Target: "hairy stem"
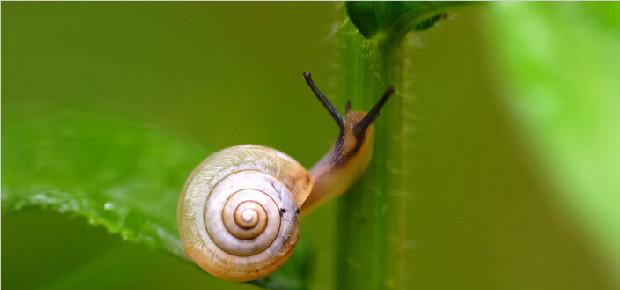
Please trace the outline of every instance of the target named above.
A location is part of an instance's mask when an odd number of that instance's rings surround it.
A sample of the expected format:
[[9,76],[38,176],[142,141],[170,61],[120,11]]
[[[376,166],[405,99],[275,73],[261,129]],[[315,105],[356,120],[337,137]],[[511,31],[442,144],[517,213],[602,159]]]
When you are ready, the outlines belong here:
[[409,238],[407,234],[407,214],[410,191],[406,179],[407,145],[411,143],[408,139],[407,118],[411,109],[408,105],[405,73],[408,64],[406,35],[411,31],[421,31],[431,28],[439,21],[446,18],[445,11],[461,4],[450,2],[347,2],[345,6],[348,14],[342,32],[342,50],[344,95],[359,109],[370,108],[388,86],[395,86],[396,94],[383,110],[382,115],[375,123],[375,142],[373,158],[367,171],[357,184],[343,197],[339,206],[338,219],[337,280],[335,289],[410,289],[411,276],[407,251]]
[[406,202],[404,178],[405,140],[404,120],[406,108],[403,97],[406,93],[404,83],[405,49],[402,39],[395,39],[385,34],[378,34],[369,39],[364,38],[349,21],[343,31],[343,53],[344,95],[360,108],[369,108],[390,84],[396,88],[396,94],[383,111],[381,116],[376,122],[375,151],[368,171],[348,194],[344,196],[339,209],[337,276],[337,289],[404,289],[406,276],[406,260],[403,256],[404,248],[401,244],[406,240]]

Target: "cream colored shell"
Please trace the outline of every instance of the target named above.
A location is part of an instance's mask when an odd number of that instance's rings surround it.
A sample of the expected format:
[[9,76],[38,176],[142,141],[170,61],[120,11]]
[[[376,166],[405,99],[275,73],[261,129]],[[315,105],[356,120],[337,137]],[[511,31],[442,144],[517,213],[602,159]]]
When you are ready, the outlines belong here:
[[314,182],[313,178],[299,163],[283,153],[267,147],[255,145],[241,145],[225,149],[210,156],[196,168],[188,180],[179,200],[177,212],[177,220],[185,253],[202,268],[213,275],[227,280],[246,281],[255,279],[268,275],[282,265],[290,255],[299,235],[299,209],[309,194]]

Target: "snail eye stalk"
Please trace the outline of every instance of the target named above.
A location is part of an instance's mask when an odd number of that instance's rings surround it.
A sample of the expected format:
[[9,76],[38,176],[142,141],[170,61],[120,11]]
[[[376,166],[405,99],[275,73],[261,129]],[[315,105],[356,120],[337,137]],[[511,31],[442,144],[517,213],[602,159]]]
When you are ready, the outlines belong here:
[[329,100],[318,88],[313,81],[312,76],[310,72],[304,72],[303,75],[308,85],[317,98],[323,106],[328,111],[331,116],[336,122],[339,128],[342,130],[344,129],[344,119],[342,115],[338,111]]
[[364,117],[362,120],[361,120],[354,126],[353,131],[356,136],[362,136],[370,124],[372,124],[380,114],[380,111],[388,100],[393,93],[394,95],[395,89],[393,86],[389,86],[379,100]]

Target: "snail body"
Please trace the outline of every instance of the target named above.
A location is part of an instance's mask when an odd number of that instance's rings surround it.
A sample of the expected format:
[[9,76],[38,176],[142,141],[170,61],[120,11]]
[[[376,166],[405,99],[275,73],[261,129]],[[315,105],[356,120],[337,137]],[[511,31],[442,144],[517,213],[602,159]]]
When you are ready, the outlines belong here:
[[393,88],[389,88],[379,102],[368,112],[351,112],[349,102],[343,118],[314,84],[309,73],[304,73],[305,79],[319,100],[332,116],[340,128],[339,137],[330,151],[309,171],[288,155],[269,147],[257,145],[240,145],[227,148],[211,155],[198,166],[189,177],[182,191],[177,208],[177,222],[185,253],[200,267],[214,276],[227,280],[248,281],[266,276],[281,266],[290,256],[299,237],[299,217],[301,211],[307,211],[328,198],[343,193],[366,168],[372,154],[373,122],[384,104],[393,92]]

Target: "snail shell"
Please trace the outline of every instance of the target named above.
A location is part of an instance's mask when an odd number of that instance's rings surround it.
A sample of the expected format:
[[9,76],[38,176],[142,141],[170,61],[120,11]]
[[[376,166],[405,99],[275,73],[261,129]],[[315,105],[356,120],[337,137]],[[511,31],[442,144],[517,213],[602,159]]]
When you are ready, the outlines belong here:
[[343,117],[315,85],[309,73],[303,73],[306,81],[318,99],[336,122],[340,130],[337,141],[330,151],[308,172],[295,160],[283,153],[268,147],[256,145],[241,145],[228,148],[213,154],[200,164],[189,177],[181,194],[177,208],[177,221],[185,253],[204,270],[219,278],[237,281],[248,281],[263,277],[273,272],[288,259],[299,237],[299,210],[307,211],[328,198],[341,194],[360,176],[370,161],[373,144],[373,123],[394,89],[390,87],[368,113],[351,111],[350,102],[346,107]]
[[241,145],[225,149],[212,155],[197,167],[188,180],[179,202],[178,221],[185,252],[202,268],[213,275],[224,279],[240,281],[252,280],[267,275],[282,265],[290,255],[295,244],[299,237],[299,208],[309,194],[313,184],[313,178],[298,162],[283,153],[267,147],[255,145]]

